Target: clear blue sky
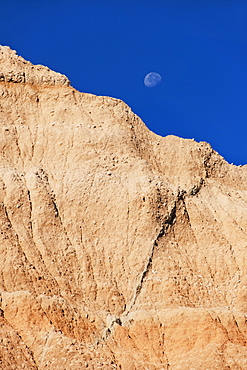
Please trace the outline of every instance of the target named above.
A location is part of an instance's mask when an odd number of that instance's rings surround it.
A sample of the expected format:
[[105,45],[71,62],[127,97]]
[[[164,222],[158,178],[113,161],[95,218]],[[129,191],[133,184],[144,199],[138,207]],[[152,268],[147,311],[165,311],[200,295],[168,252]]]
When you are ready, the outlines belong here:
[[[239,164],[247,164],[246,140],[247,136],[247,0],[104,0],[1,0],[0,44],[10,46],[26,59],[35,64],[43,64],[68,76],[73,86],[80,91],[119,98],[125,101],[143,120],[151,130],[163,136],[171,134],[186,138],[194,138],[198,141],[206,141],[230,163]],[[158,72],[162,77],[162,83],[154,88],[146,88],[142,82],[146,74],[152,71]]]

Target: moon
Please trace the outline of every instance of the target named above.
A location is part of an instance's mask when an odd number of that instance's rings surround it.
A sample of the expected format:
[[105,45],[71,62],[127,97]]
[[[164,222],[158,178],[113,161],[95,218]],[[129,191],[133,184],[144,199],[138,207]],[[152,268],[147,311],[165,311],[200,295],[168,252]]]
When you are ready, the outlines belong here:
[[151,72],[147,74],[144,79],[144,83],[146,87],[154,87],[158,85],[161,81],[162,79],[160,75],[158,73],[154,72]]

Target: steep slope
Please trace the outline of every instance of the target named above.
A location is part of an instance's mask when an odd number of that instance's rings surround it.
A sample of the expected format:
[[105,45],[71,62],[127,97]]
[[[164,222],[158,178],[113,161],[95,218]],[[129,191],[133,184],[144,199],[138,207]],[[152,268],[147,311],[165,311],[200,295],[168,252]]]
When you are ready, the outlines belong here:
[[0,172],[1,326],[0,356],[3,369],[117,369],[247,369],[246,345],[247,279],[246,274],[247,238],[247,166],[237,167],[229,164],[206,143],[169,136],[162,138],[149,131],[141,120],[120,100],[80,93],[71,87],[67,78],[42,66],[33,66],[7,47],[0,47]]

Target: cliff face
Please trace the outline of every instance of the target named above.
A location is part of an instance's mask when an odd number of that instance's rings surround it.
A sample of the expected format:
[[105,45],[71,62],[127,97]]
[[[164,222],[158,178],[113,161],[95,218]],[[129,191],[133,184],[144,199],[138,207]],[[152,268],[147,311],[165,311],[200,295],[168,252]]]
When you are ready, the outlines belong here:
[[142,121],[120,100],[80,93],[71,87],[67,78],[42,66],[33,66],[7,47],[0,47],[0,254],[1,261],[0,278],[0,360],[3,369],[196,369],[247,369],[246,345],[247,331],[247,282],[246,269],[247,247],[247,166],[239,167],[229,164],[205,142],[198,143],[173,136],[160,137],[149,131]]

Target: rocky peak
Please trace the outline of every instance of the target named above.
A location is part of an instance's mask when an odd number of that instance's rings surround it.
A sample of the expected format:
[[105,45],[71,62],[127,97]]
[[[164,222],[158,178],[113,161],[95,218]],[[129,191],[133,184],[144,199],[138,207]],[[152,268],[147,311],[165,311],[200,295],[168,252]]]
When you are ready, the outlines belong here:
[[54,72],[47,67],[40,65],[34,65],[23,58],[17,55],[16,51],[12,50],[7,46],[0,46],[0,81],[19,83],[26,83],[36,85],[62,85],[69,86],[70,83],[67,77],[59,73]]

